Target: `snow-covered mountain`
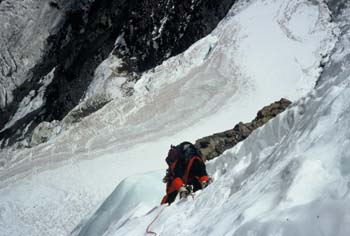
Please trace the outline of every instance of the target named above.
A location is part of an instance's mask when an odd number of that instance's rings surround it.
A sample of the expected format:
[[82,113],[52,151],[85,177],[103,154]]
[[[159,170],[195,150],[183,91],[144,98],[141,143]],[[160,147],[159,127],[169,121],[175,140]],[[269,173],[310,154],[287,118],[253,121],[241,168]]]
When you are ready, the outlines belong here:
[[[159,66],[140,74],[137,81],[130,79],[130,74],[123,69],[125,65],[120,55],[113,52],[97,68],[79,104],[62,119],[43,128],[49,134],[45,143],[27,149],[6,148],[1,150],[0,195],[0,231],[5,235],[67,235],[73,231],[72,235],[143,235],[147,226],[158,213],[163,210],[151,228],[160,235],[349,235],[349,162],[347,136],[349,107],[346,99],[348,91],[349,7],[347,1],[269,0],[241,0],[236,3],[211,33],[191,46],[184,52],[166,60]],[[231,128],[237,122],[251,120],[259,109],[283,97],[295,102],[289,109],[252,134],[247,140],[206,165],[215,182],[193,199],[164,208],[156,208],[165,190],[161,180],[165,166],[164,157],[169,146],[185,140],[193,141],[204,136]],[[40,140],[44,135],[39,129],[34,132]],[[133,91],[125,96],[129,88]],[[123,38],[116,41],[123,44]]]
[[[350,94],[349,45],[350,5],[339,5],[339,1],[329,2],[329,7],[338,13],[335,19],[341,30],[339,40],[318,82],[318,86],[296,102],[286,111],[255,132],[239,145],[226,152],[220,157],[206,164],[215,181],[192,199],[175,203],[169,207],[164,205],[152,209],[155,195],[162,196],[159,172],[128,178],[121,183],[90,219],[78,226],[72,235],[147,235],[146,228],[153,235],[221,235],[257,236],[268,235],[297,235],[304,236],[315,235],[344,236],[350,234],[349,222],[350,216],[350,163],[349,122],[350,106],[347,98]],[[143,178],[152,185],[152,190],[142,182]],[[134,196],[131,199],[124,196]]]
[[[124,74],[132,81],[136,81],[141,73],[158,65],[164,60],[182,52],[199,39],[211,32],[217,24],[226,14],[236,0],[164,0],[160,1],[150,0],[130,1],[88,0],[52,0],[48,1],[34,0],[27,0],[19,1],[5,0],[0,2],[0,53],[0,109],[1,113],[0,122],[0,147],[6,147],[15,143],[19,146],[31,146],[30,141],[33,130],[43,121],[49,122],[61,119],[80,102],[93,78],[96,67],[111,53],[117,56],[122,60],[123,64],[118,70]],[[103,106],[99,104],[95,109]]]

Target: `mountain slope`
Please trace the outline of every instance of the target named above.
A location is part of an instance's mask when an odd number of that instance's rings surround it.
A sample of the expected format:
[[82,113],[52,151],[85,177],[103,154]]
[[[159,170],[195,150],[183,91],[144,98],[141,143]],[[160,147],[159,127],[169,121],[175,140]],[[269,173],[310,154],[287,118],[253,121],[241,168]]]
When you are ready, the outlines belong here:
[[[313,87],[322,69],[320,65],[325,62],[336,40],[335,25],[330,22],[330,13],[323,1],[310,2],[305,0],[281,1],[256,1],[241,1],[234,7],[210,35],[191,46],[187,51],[166,61],[161,65],[142,75],[141,79],[133,86],[135,91],[132,96],[125,98],[117,97],[98,111],[76,122],[71,112],[58,126],[61,132],[46,143],[29,149],[15,150],[7,149],[1,150],[0,197],[1,216],[0,229],[6,235],[66,235],[77,225],[84,216],[94,211],[113,190],[116,185],[125,177],[147,171],[165,168],[164,157],[169,145],[185,140],[193,141],[209,134],[226,130],[238,122],[251,120],[260,108],[282,97],[286,97],[295,101]],[[91,100],[98,99],[99,95],[109,93],[111,89],[117,94],[120,90],[114,70],[119,59],[115,55],[111,55],[96,71],[93,84],[102,84],[103,86],[91,86]]]
[[214,2],[209,0],[164,0],[160,1],[150,0],[121,0],[117,1],[99,0],[54,0],[50,1],[32,0],[17,1],[5,0],[0,3],[0,23],[1,27],[0,38],[0,51],[2,55],[0,59],[0,110],[2,114],[0,118],[0,147],[2,148],[16,144],[20,146],[29,146],[30,138],[34,128],[43,121],[62,120],[64,116],[80,102],[93,78],[96,67],[112,53],[123,60],[123,70],[131,80],[137,80],[141,73],[160,64],[166,59],[182,52],[196,41],[210,33],[233,5],[236,0],[218,0]]
[[[316,88],[299,100],[289,109],[255,132],[239,145],[226,152],[220,157],[208,163],[208,170],[215,180],[210,186],[192,199],[174,204],[166,208],[152,225],[151,229],[159,235],[230,235],[249,236],[294,235],[307,236],[312,235],[335,236],[350,235],[349,221],[350,217],[350,159],[348,154],[350,150],[349,140],[350,88],[349,52],[343,49],[349,46],[349,23],[350,4],[338,13],[338,22],[341,27],[342,32],[338,42]],[[160,208],[147,214],[139,205],[138,208],[129,209],[131,214],[125,214],[127,218],[113,223],[105,227],[105,235],[143,235],[147,227],[162,209]],[[138,183],[128,189],[138,189]],[[162,185],[155,181],[152,186]],[[95,222],[90,222],[90,229]],[[138,201],[142,204],[142,196]],[[146,207],[148,201],[146,196]]]

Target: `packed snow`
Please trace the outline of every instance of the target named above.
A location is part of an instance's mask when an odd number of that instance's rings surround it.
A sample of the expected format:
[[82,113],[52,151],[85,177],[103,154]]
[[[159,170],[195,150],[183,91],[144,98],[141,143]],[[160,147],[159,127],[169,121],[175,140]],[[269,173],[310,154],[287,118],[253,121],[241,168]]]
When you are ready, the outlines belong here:
[[[118,201],[105,201],[89,220],[83,222],[71,235],[102,235],[106,236],[129,235],[155,235],[146,233],[146,229],[159,235],[209,235],[268,236],[282,235],[287,236],[308,236],[312,235],[333,236],[350,236],[350,138],[350,105],[348,97],[350,96],[350,67],[349,52],[343,49],[350,45],[349,17],[340,22],[342,32],[338,42],[316,88],[297,101],[287,110],[256,131],[244,141],[218,158],[207,163],[208,172],[214,177],[214,182],[193,198],[189,197],[186,201],[177,201],[169,207],[165,205],[153,208],[152,201],[159,197],[162,184],[157,179],[149,184],[155,190],[138,196],[137,192],[144,188],[142,181],[134,182],[134,177],[125,179],[107,199],[117,197]],[[112,213],[117,205],[126,205],[130,209],[121,208],[124,217],[119,217]],[[124,193],[140,198],[129,200],[118,197]],[[141,178],[148,178],[158,173],[146,174]],[[343,14],[347,16],[350,12],[350,5]],[[106,215],[108,220],[103,220]]]
[[[321,72],[319,65],[325,62],[336,41],[336,25],[330,22],[330,12],[323,1],[291,0],[270,1],[256,0],[250,2],[242,1],[232,8],[228,15],[211,34],[191,46],[186,52],[170,59],[147,73],[135,84],[133,96],[120,98],[119,93],[115,91],[119,99],[113,100],[100,110],[78,123],[62,122],[62,133],[48,142],[30,149],[1,151],[0,194],[0,231],[5,235],[66,235],[75,228],[74,233],[104,232],[107,228],[109,235],[142,235],[146,226],[159,209],[141,217],[160,201],[162,185],[160,177],[165,168],[164,156],[170,145],[186,140],[193,141],[198,138],[231,128],[237,122],[251,120],[260,108],[284,97],[295,101],[312,89]],[[308,113],[310,124],[303,120],[298,114],[300,105],[298,101],[290,115],[284,114],[256,133],[243,144],[207,166],[216,181],[192,201],[166,208],[160,220],[152,226],[163,235],[223,235],[229,231],[247,233],[244,229],[253,219],[258,221],[257,227],[273,227],[258,220],[257,216],[265,213],[272,219],[279,214],[290,214],[282,206],[286,203],[292,209],[301,203],[293,193],[283,194],[291,188],[280,188],[285,182],[276,177],[291,160],[292,156],[307,150],[315,139],[304,137],[305,143],[303,149],[297,145],[301,130],[293,132],[289,131],[301,124],[310,127],[318,125],[317,118]],[[100,77],[90,87],[88,96],[92,98],[107,88],[111,73],[96,72]],[[125,187],[118,187],[103,205],[99,206],[120,182],[126,177],[154,170],[159,170],[143,178],[149,179],[149,186],[135,184],[141,178],[131,177],[123,182]],[[305,173],[301,167],[313,166],[315,172],[323,168],[322,163],[300,163],[291,169],[300,180]],[[297,139],[284,143],[289,147],[296,146],[299,150],[278,148],[278,143],[290,133]],[[84,228],[84,223],[78,224],[86,215],[94,215],[95,220],[86,220],[97,227]],[[324,211],[325,207],[319,207],[312,204],[315,195],[310,188],[309,198],[310,209]],[[285,153],[282,160],[281,154],[269,155],[275,149]],[[117,63],[113,57],[107,59],[104,65]],[[147,200],[131,196],[139,191]],[[275,200],[281,196],[288,196],[289,201]],[[302,214],[306,209],[294,209],[295,214]],[[118,207],[124,205],[123,215],[118,212]],[[244,154],[244,150],[253,151],[254,155]],[[259,167],[258,163],[265,163],[269,168]],[[320,178],[327,178],[327,168]],[[208,216],[205,224],[201,220],[203,216]],[[329,191],[320,185],[317,190]],[[293,172],[288,178],[294,181]],[[305,104],[315,100],[305,99]],[[339,186],[339,193],[346,188]],[[320,115],[324,111],[320,103]],[[262,178],[267,178],[263,183],[258,181]],[[235,178],[234,185],[228,180]],[[299,184],[291,185],[298,189]],[[280,210],[274,208],[278,203]],[[232,221],[221,220],[226,217]],[[120,198],[125,193],[129,196]],[[271,185],[272,179],[277,182]]]
[[[207,164],[208,169],[215,180],[207,189],[186,202],[181,202],[166,208],[153,226],[153,230],[160,235],[312,235],[346,236],[350,234],[350,206],[349,202],[350,194],[350,160],[348,154],[350,150],[349,135],[349,122],[350,106],[347,98],[350,94],[350,71],[348,70],[340,76],[330,80],[296,103],[290,109],[283,113],[263,127],[254,132],[249,138],[217,159]],[[142,235],[149,224],[161,208],[151,214],[140,217],[130,217],[124,225],[117,227],[107,235]],[[162,185],[155,181],[152,186]],[[141,203],[145,196],[140,196]],[[137,183],[133,188],[137,189]]]
[[[178,202],[166,208],[151,228],[159,235],[248,235],[302,235],[345,236],[350,234],[350,160],[349,123],[350,106],[347,98],[350,94],[350,72],[349,68],[336,78],[330,79],[317,89],[298,101],[289,109],[255,132],[238,146],[226,152],[222,156],[207,164],[208,171],[215,180],[207,189],[186,201]],[[155,191],[145,195],[137,195],[138,188],[145,188],[140,181],[135,184],[129,180],[128,195],[140,197],[130,201],[141,204],[146,203],[143,207],[139,205],[129,210],[128,219],[108,217],[109,221],[119,219],[104,228],[104,232],[99,231],[97,235],[144,235],[146,228],[164,207],[159,207],[150,213],[144,213],[152,209],[148,204],[150,196],[158,197],[161,184],[158,179],[149,183]],[[97,229],[95,221],[93,217],[88,223],[89,228]],[[112,196],[120,195],[125,191],[118,186]],[[100,219],[101,208],[94,217]],[[109,202],[108,210],[117,204]],[[124,199],[124,205],[130,204],[128,199]]]

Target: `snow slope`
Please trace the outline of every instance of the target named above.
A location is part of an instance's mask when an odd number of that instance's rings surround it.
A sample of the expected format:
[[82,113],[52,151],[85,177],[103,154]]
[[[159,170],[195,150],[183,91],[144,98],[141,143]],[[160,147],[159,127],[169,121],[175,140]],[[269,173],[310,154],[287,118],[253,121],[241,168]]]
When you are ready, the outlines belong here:
[[[154,228],[160,235],[303,235],[349,235],[350,206],[349,202],[350,184],[349,135],[348,126],[350,108],[347,99],[350,94],[349,81],[334,81],[332,87],[328,89],[323,88],[311,94],[287,112],[256,132],[246,141],[238,147],[225,153],[221,158],[209,164],[210,171],[217,179],[208,189],[200,194],[195,201],[172,206],[166,210]],[[122,235],[126,232],[130,235],[140,235],[155,215],[155,213],[146,217],[136,218],[117,230],[112,235]],[[346,80],[350,78],[348,73]]]
[[[208,171],[216,180],[205,190],[186,201],[177,202],[169,207],[160,207],[150,212],[149,196],[142,195],[135,202],[140,204],[136,208],[130,207],[124,218],[115,217],[114,222],[108,221],[99,228],[98,235],[110,236],[123,235],[145,235],[146,228],[160,212],[159,218],[151,225],[151,230],[160,235],[200,235],[277,236],[308,236],[312,235],[333,236],[350,236],[350,129],[350,69],[349,50],[343,50],[349,47],[350,25],[349,17],[343,17],[339,23],[342,31],[338,42],[316,88],[297,101],[286,111],[255,132],[244,141],[218,158],[207,163]],[[101,208],[81,229],[96,229],[103,224],[97,221],[103,213]],[[140,183],[133,184],[130,180],[124,180],[130,183],[127,194],[135,195]],[[157,196],[161,183],[157,181],[151,183]],[[348,16],[350,12],[350,3],[342,15]],[[117,188],[111,196],[124,192]],[[80,235],[93,235],[84,230]],[[108,202],[109,206],[114,206],[114,202]],[[130,204],[128,198],[123,201]]]
[[[299,101],[292,107],[255,132],[245,141],[238,146],[228,151],[224,155],[208,164],[209,173],[213,175],[216,181],[192,200],[171,206],[165,209],[152,228],[159,235],[293,235],[307,236],[311,235],[338,236],[345,236],[350,234],[349,224],[350,220],[350,159],[348,154],[350,150],[349,135],[349,121],[350,107],[348,99],[350,92],[350,71],[346,70],[339,77],[331,79]],[[121,227],[110,227],[109,233],[104,235],[143,235],[147,226],[160,210],[142,217],[132,217]],[[156,182],[151,185],[157,186]]]
[[[147,171],[166,168],[163,158],[170,144],[186,140],[192,141],[200,137],[230,128],[239,121],[251,120],[258,109],[284,96],[295,101],[313,87],[321,71],[319,65],[335,44],[335,25],[331,23],[328,8],[322,1],[291,0],[271,1],[256,0],[248,2],[243,1],[232,9],[228,15],[210,35],[196,43],[184,53],[165,62],[160,66],[146,74],[136,83],[134,96],[112,101],[99,111],[86,118],[79,123],[70,123],[68,118],[62,122],[62,133],[48,142],[35,148],[20,150],[2,150],[0,154],[2,165],[0,175],[0,231],[5,235],[67,235],[89,212],[94,212],[105,198],[112,192],[114,187],[125,177]],[[110,79],[109,73],[97,73],[109,77],[98,78],[96,90],[90,86],[92,96],[99,93],[98,88],[104,89],[103,81]],[[127,225],[119,230],[126,230],[132,225]]]

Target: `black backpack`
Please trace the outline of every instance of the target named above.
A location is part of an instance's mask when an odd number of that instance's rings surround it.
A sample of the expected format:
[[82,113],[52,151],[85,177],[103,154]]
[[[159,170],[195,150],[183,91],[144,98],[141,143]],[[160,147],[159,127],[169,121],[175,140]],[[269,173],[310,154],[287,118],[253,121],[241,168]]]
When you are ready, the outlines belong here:
[[174,146],[175,145],[171,145],[170,150],[169,148],[168,154],[165,160],[170,167],[176,160],[182,159],[185,159],[189,160],[191,157],[196,155],[197,156],[201,157],[201,153],[200,152],[192,143],[188,142],[183,142],[178,145]]
[[180,159],[182,158],[182,154],[180,150],[181,150],[178,144],[177,146],[171,145],[170,149],[169,149],[167,157],[165,159],[169,167],[170,166],[175,162],[175,161]]

